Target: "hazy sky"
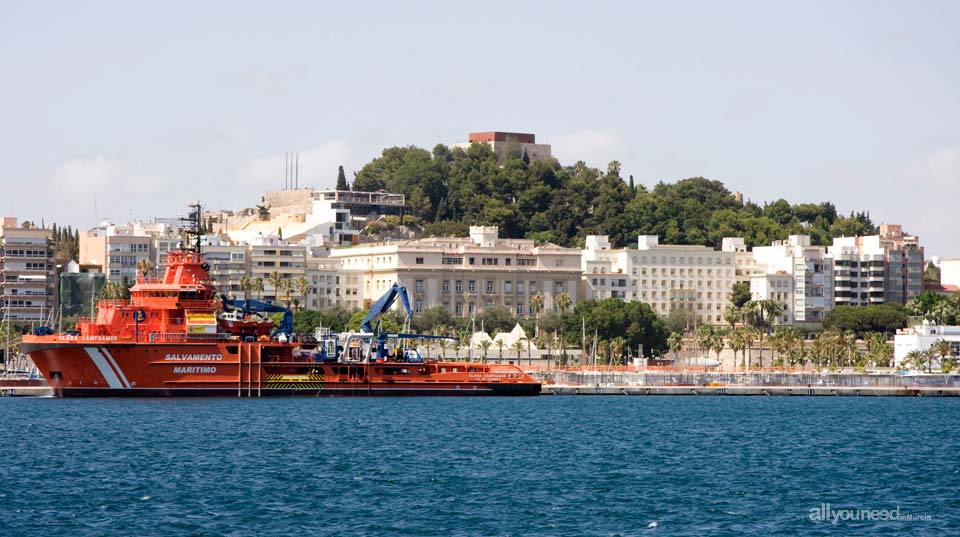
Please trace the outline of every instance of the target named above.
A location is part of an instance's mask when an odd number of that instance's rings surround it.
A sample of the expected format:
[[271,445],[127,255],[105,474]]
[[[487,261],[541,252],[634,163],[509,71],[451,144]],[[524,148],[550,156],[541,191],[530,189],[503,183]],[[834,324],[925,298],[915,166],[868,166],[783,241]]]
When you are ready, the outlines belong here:
[[565,165],[580,159],[599,168],[614,158],[645,185],[695,176],[717,179],[755,201],[834,202],[842,213],[868,208],[875,222],[901,223],[927,246],[927,254],[960,257],[960,2],[446,2],[163,2],[5,2],[0,20],[0,180],[3,186],[0,213],[88,227],[96,215],[116,221],[177,215],[195,198],[216,209],[252,206],[267,189],[282,187],[284,151],[300,151],[302,186],[333,187],[340,162],[352,173],[388,146],[463,142],[470,130],[510,130],[535,133]]

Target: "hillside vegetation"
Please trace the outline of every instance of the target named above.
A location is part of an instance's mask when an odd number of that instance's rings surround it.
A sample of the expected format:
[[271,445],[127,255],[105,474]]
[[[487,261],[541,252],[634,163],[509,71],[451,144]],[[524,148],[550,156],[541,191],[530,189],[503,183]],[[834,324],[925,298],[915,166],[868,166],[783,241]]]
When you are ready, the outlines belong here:
[[582,246],[585,235],[608,234],[614,248],[632,245],[639,234],[658,235],[664,244],[697,244],[718,247],[724,236],[743,236],[748,246],[761,246],[793,234],[809,234],[816,245],[829,244],[833,237],[870,234],[877,232],[866,211],[842,217],[831,202],[791,204],[783,198],[763,205],[738,202],[722,182],[699,177],[680,180],[675,183],[660,182],[650,188],[620,177],[620,164],[614,160],[603,170],[592,168],[581,161],[565,168],[556,161],[531,163],[519,150],[500,167],[489,145],[475,143],[466,150],[438,145],[431,151],[411,146],[389,148],[356,173],[352,189],[362,191],[382,189],[405,194],[413,216],[421,220],[427,235],[465,235],[469,225],[498,225],[502,237],[535,239],[567,246]]

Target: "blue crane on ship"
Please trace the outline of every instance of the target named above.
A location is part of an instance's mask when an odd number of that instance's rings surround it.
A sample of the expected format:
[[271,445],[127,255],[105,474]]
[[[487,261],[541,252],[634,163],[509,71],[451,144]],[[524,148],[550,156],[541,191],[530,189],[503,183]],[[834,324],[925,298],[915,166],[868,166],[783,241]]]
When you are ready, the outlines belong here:
[[221,295],[221,300],[225,308],[243,311],[244,315],[266,313],[282,313],[283,315],[277,330],[277,335],[283,334],[289,338],[293,333],[293,315],[290,309],[280,306],[257,300],[231,299],[225,296]]
[[[375,349],[371,349],[370,360],[379,360],[387,357],[388,339],[394,339],[398,341],[432,339],[444,339],[443,336],[409,333],[402,331],[408,329],[414,315],[406,289],[395,282],[390,289],[373,304],[360,326],[362,332],[372,334],[376,342]],[[403,329],[398,333],[385,333],[380,330],[382,316],[394,305],[398,298],[406,314]],[[416,349],[408,349],[403,351],[403,361],[414,362],[422,362],[423,358]]]

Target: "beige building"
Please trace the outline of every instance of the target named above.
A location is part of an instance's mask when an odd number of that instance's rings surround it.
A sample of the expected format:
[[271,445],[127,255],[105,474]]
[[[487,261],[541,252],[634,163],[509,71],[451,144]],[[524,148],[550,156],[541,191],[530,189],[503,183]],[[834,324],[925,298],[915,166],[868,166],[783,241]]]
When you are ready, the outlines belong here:
[[437,305],[445,306],[454,316],[467,316],[485,308],[503,306],[519,316],[531,316],[535,313],[530,299],[539,293],[543,298],[545,311],[553,308],[557,295],[566,292],[573,306],[580,298],[580,250],[550,244],[537,246],[532,240],[514,239],[499,239],[497,227],[471,226],[469,238],[431,238],[331,250],[331,258],[339,262],[339,303],[348,308],[367,308],[396,282],[406,287],[415,312]]
[[338,289],[339,275],[337,271],[339,264],[339,260],[328,257],[308,257],[306,261],[306,275],[311,284],[310,292],[307,297],[305,306],[309,309],[317,310],[337,305],[338,301]]
[[728,303],[735,277],[735,253],[701,246],[660,245],[657,236],[640,235],[637,248],[611,249],[607,236],[588,236],[582,254],[582,268],[585,285],[585,299],[621,298],[626,301],[639,301],[649,304],[655,313],[665,315],[674,309],[684,309],[695,314],[700,323],[718,324],[723,322],[722,313]]
[[[295,282],[300,276],[306,276],[306,261],[307,247],[295,245],[287,245],[281,242],[270,241],[272,243],[252,245],[248,249],[250,272],[250,276],[254,281],[258,278],[263,278],[264,288],[261,298],[267,301],[275,302],[285,300],[286,294],[282,291],[278,291],[270,281],[270,274],[276,272],[280,274],[282,278]],[[292,298],[298,297],[295,290]]]
[[137,264],[144,259],[155,263],[156,257],[153,238],[133,225],[122,225],[104,224],[80,234],[79,255],[81,265],[98,265],[110,283],[120,283],[126,280],[129,284],[135,283],[138,273]]
[[56,268],[54,262],[54,250],[49,229],[29,228],[17,227],[16,218],[5,218],[0,230],[0,292],[3,298],[0,317],[18,321],[44,321],[56,307],[57,285]]

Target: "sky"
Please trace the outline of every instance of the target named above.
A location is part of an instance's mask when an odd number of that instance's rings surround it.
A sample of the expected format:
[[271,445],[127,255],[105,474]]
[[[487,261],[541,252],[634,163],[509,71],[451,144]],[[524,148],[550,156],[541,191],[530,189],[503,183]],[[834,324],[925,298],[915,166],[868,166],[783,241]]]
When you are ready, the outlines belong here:
[[920,238],[929,256],[960,257],[960,61],[960,2],[845,1],[837,2],[361,2],[5,2],[0,27],[0,214],[85,228],[104,218],[118,222],[180,215],[194,199],[211,208],[233,209],[254,206],[265,191],[284,187],[284,152],[300,152],[300,185],[332,188],[340,163],[351,175],[389,146],[463,143],[471,131],[501,130],[536,133],[538,143],[549,143],[562,165],[581,160],[601,169],[614,158],[641,185],[699,176],[717,180],[755,202],[833,202],[843,214],[867,209],[875,223],[898,223]]

